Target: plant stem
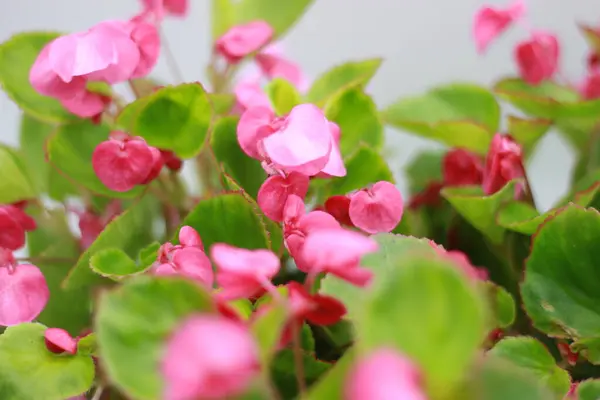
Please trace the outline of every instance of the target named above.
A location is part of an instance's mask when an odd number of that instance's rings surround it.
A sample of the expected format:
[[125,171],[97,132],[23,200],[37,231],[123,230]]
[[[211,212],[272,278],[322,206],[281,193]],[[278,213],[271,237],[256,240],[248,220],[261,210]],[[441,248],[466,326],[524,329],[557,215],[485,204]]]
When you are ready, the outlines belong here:
[[101,385],[97,386],[97,387],[93,397],[92,396],[91,400],[100,400],[100,399],[102,395],[104,390],[104,386]]
[[306,392],[305,377],[303,361],[301,344],[300,325],[296,319],[292,319],[292,324],[291,328],[293,332],[293,352],[296,375],[299,393],[302,398],[305,392]]

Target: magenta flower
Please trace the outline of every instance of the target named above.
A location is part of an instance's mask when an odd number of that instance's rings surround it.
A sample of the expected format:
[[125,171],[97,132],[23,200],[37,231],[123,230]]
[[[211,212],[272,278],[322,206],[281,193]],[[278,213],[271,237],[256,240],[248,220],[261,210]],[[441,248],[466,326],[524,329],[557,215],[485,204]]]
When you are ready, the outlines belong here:
[[188,0],[142,0],[145,9],[144,11],[148,13],[154,13],[160,21],[165,14],[167,14],[178,17],[184,17],[188,13],[189,5]]
[[580,88],[580,92],[582,97],[587,100],[592,100],[600,98],[600,70],[596,69],[590,71],[586,77]]
[[47,328],[44,334],[45,343],[47,348],[50,352],[59,354],[64,353],[68,353],[74,355],[77,353],[77,340],[71,336],[68,332],[63,329],[57,328]]
[[360,360],[356,366],[351,370],[346,380],[344,400],[353,400],[428,400],[421,384],[421,375],[416,365],[392,348],[381,348]]
[[350,197],[343,195],[336,195],[328,198],[325,202],[324,207],[325,211],[334,217],[339,223],[347,226],[354,227],[354,225],[351,219],[349,214],[350,202]]
[[483,190],[488,195],[495,193],[501,189],[511,180],[524,177],[524,169],[522,161],[522,151],[520,145],[516,142],[508,135],[503,135],[498,133],[494,136],[487,155],[483,179]]
[[363,287],[369,284],[372,278],[372,271],[361,267],[359,262],[364,255],[378,250],[378,244],[372,239],[357,232],[339,228],[337,229],[322,229],[311,232],[306,238],[302,250],[302,257],[308,270],[309,275],[315,276],[320,273],[330,273],[354,285]]
[[559,65],[559,56],[560,54],[559,43],[554,35],[542,32],[533,33],[532,39],[520,43],[515,49],[514,55],[521,77],[527,82],[532,85],[537,85],[546,80],[551,79],[558,69]]
[[48,301],[50,293],[44,276],[37,266],[29,264],[17,264],[9,250],[0,248],[0,326],[10,326],[32,321],[42,312]]
[[517,0],[504,9],[500,9],[488,6],[482,7],[476,14],[474,18],[473,33],[478,53],[483,53],[493,41],[508,29],[511,24],[522,17],[525,11],[525,6],[522,0]]
[[293,172],[285,176],[276,175],[270,177],[262,184],[257,196],[258,205],[266,216],[274,221],[279,222],[283,222],[283,211],[286,203],[289,196],[293,194],[303,199],[307,194],[309,183],[309,178],[297,172]]
[[397,226],[401,219],[403,214],[403,199],[399,191],[392,183],[385,181],[376,182],[371,188],[366,188],[358,191],[350,197],[349,216],[354,226],[359,228],[368,233],[390,232]]
[[19,249],[25,245],[25,232],[36,230],[36,223],[34,219],[29,216],[22,210],[18,207],[14,205],[0,205],[0,248],[8,249],[13,251]]
[[216,399],[231,398],[242,394],[248,387],[259,372],[258,348],[246,326],[223,317],[212,315],[198,315],[190,318],[177,329],[167,343],[161,368],[166,384],[164,400]]
[[259,50],[269,43],[274,33],[272,28],[266,21],[254,21],[246,24],[234,26],[216,41],[215,46],[215,50],[231,64],[237,63],[247,56]]
[[222,290],[218,294],[221,299],[228,300],[253,297],[258,292],[264,288],[270,290],[272,287],[271,279],[277,274],[280,268],[280,263],[279,259],[272,251],[264,249],[250,250],[239,248],[223,243],[217,243],[212,246],[210,250],[210,255],[217,268],[216,282]]
[[444,157],[442,165],[442,170],[445,184],[451,186],[473,185],[477,185],[481,184],[483,177],[483,164],[482,160],[479,156],[464,149],[459,148],[448,151]]

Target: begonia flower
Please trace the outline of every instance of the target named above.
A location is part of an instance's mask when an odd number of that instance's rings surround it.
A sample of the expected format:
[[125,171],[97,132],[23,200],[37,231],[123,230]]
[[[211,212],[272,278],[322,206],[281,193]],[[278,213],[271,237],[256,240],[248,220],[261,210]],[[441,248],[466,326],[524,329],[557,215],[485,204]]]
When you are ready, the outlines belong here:
[[36,221],[25,213],[23,210],[13,205],[8,204],[6,205],[0,205],[0,248],[8,249],[13,251],[19,249],[24,246],[26,237],[26,232],[36,230]]
[[286,58],[280,48],[279,44],[272,44],[265,48],[258,54],[256,55],[255,60],[261,70],[269,79],[282,78],[288,81],[301,91],[307,90],[308,82],[299,65]]
[[79,218],[78,225],[81,234],[80,245],[83,250],[87,249],[95,241],[98,236],[104,229],[117,215],[121,213],[121,203],[118,201],[111,201],[106,207],[103,213],[99,215],[90,209],[84,211],[72,210]]
[[237,63],[247,56],[259,50],[269,43],[274,33],[273,29],[266,21],[253,21],[248,23],[232,27],[215,42],[215,50],[221,55],[230,63]]
[[146,12],[151,12],[156,14],[159,21],[166,14],[178,17],[184,17],[188,13],[189,5],[189,0],[142,0]]
[[308,191],[309,181],[308,177],[297,172],[292,172],[286,176],[277,175],[269,177],[261,186],[258,192],[257,199],[258,205],[266,216],[274,221],[279,222],[283,221],[283,211],[288,197],[292,194],[296,195],[303,199],[306,195]]
[[596,69],[589,72],[586,77],[580,88],[580,92],[582,97],[586,100],[592,100],[600,98],[600,70]]
[[546,80],[551,79],[558,70],[559,66],[559,57],[560,53],[558,41],[554,35],[542,32],[536,32],[529,40],[521,42],[515,49],[514,55],[521,77],[528,83],[532,85],[537,85]]
[[326,164],[317,176],[326,178],[331,177],[341,177],[345,176],[347,172],[341,155],[340,146],[340,140],[341,132],[338,125],[329,121],[329,125],[331,136],[331,151],[328,160]]
[[64,353],[68,353],[74,355],[77,353],[77,340],[71,336],[68,332],[63,329],[59,328],[47,328],[44,333],[44,337],[45,343],[47,348],[50,352],[59,354]]
[[442,163],[442,170],[445,184],[451,186],[473,185],[477,185],[481,184],[483,177],[483,161],[479,156],[467,150],[458,148],[448,151],[444,157]]
[[331,215],[341,224],[353,227],[354,225],[350,217],[349,213],[350,201],[350,197],[343,195],[336,195],[330,197],[326,200],[324,205],[325,211]]
[[191,317],[178,327],[168,341],[161,364],[161,369],[165,382],[164,400],[216,399],[233,398],[243,393],[259,373],[258,347],[247,327],[224,317],[213,315],[200,315]]
[[368,233],[373,234],[383,232],[390,232],[397,226],[401,219],[403,214],[403,199],[398,189],[392,183],[384,181],[379,181],[369,188],[362,189],[350,196],[349,215],[353,225]]
[[260,107],[272,110],[272,105],[268,96],[262,88],[259,82],[249,81],[241,81],[235,85],[233,90],[236,100],[236,105],[241,112],[242,113],[251,108]]
[[309,294],[305,287],[297,282],[292,281],[287,284],[288,292],[288,297],[291,309],[292,317],[298,319],[301,323],[305,320],[315,325],[320,325],[325,326],[332,325],[340,321],[347,311],[343,303],[336,299],[330,296],[318,294]]
[[486,159],[483,181],[483,191],[488,195],[495,193],[504,187],[511,180],[524,177],[524,172],[522,150],[519,144],[513,140],[510,136],[497,133],[494,137],[490,146]]
[[508,29],[512,23],[522,17],[525,11],[525,6],[522,0],[517,0],[505,8],[498,8],[485,6],[478,10],[474,18],[473,33],[478,53],[483,53],[493,41]]

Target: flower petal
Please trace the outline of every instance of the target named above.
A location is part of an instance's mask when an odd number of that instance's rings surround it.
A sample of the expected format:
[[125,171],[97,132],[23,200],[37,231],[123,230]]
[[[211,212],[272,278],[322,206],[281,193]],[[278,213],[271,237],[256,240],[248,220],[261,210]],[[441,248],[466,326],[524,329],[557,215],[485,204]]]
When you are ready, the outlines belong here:
[[403,199],[398,189],[391,183],[384,181],[379,181],[371,189],[359,191],[351,197],[349,211],[349,215],[354,225],[366,232],[373,234],[383,232],[390,232],[397,226],[401,219],[403,214]]
[[31,322],[42,312],[48,301],[50,294],[45,278],[38,267],[30,264],[21,264],[14,267],[12,272],[6,267],[0,267],[0,326],[10,326],[26,322]]

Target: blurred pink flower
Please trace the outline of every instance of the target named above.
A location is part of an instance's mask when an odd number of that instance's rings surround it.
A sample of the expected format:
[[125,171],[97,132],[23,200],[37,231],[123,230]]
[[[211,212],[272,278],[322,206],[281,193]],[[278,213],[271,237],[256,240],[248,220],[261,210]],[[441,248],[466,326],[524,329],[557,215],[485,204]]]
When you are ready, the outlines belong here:
[[379,181],[369,188],[362,189],[350,196],[349,215],[353,225],[368,233],[373,234],[383,232],[390,232],[397,226],[401,219],[403,214],[403,199],[399,190],[392,183],[385,181]]
[[474,18],[473,35],[476,43],[477,51],[481,53],[485,52],[489,45],[499,36],[507,30],[512,23],[522,17],[525,11],[525,6],[522,0],[516,0],[507,7],[502,9],[486,6],[479,9]]
[[258,193],[257,198],[258,205],[266,216],[274,221],[279,222],[283,222],[283,211],[288,197],[292,194],[299,196],[302,200],[306,196],[309,184],[309,178],[306,176],[297,172],[292,172],[286,176],[277,175],[269,177],[261,186]]
[[216,51],[227,60],[231,64],[237,63],[247,56],[259,50],[269,43],[274,33],[272,28],[266,21],[253,21],[248,23],[232,27],[216,41],[215,46]]
[[521,77],[527,82],[532,85],[537,85],[546,80],[551,79],[558,70],[560,53],[559,44],[555,35],[542,32],[537,32],[532,35],[531,39],[521,42],[515,49],[514,55]]

